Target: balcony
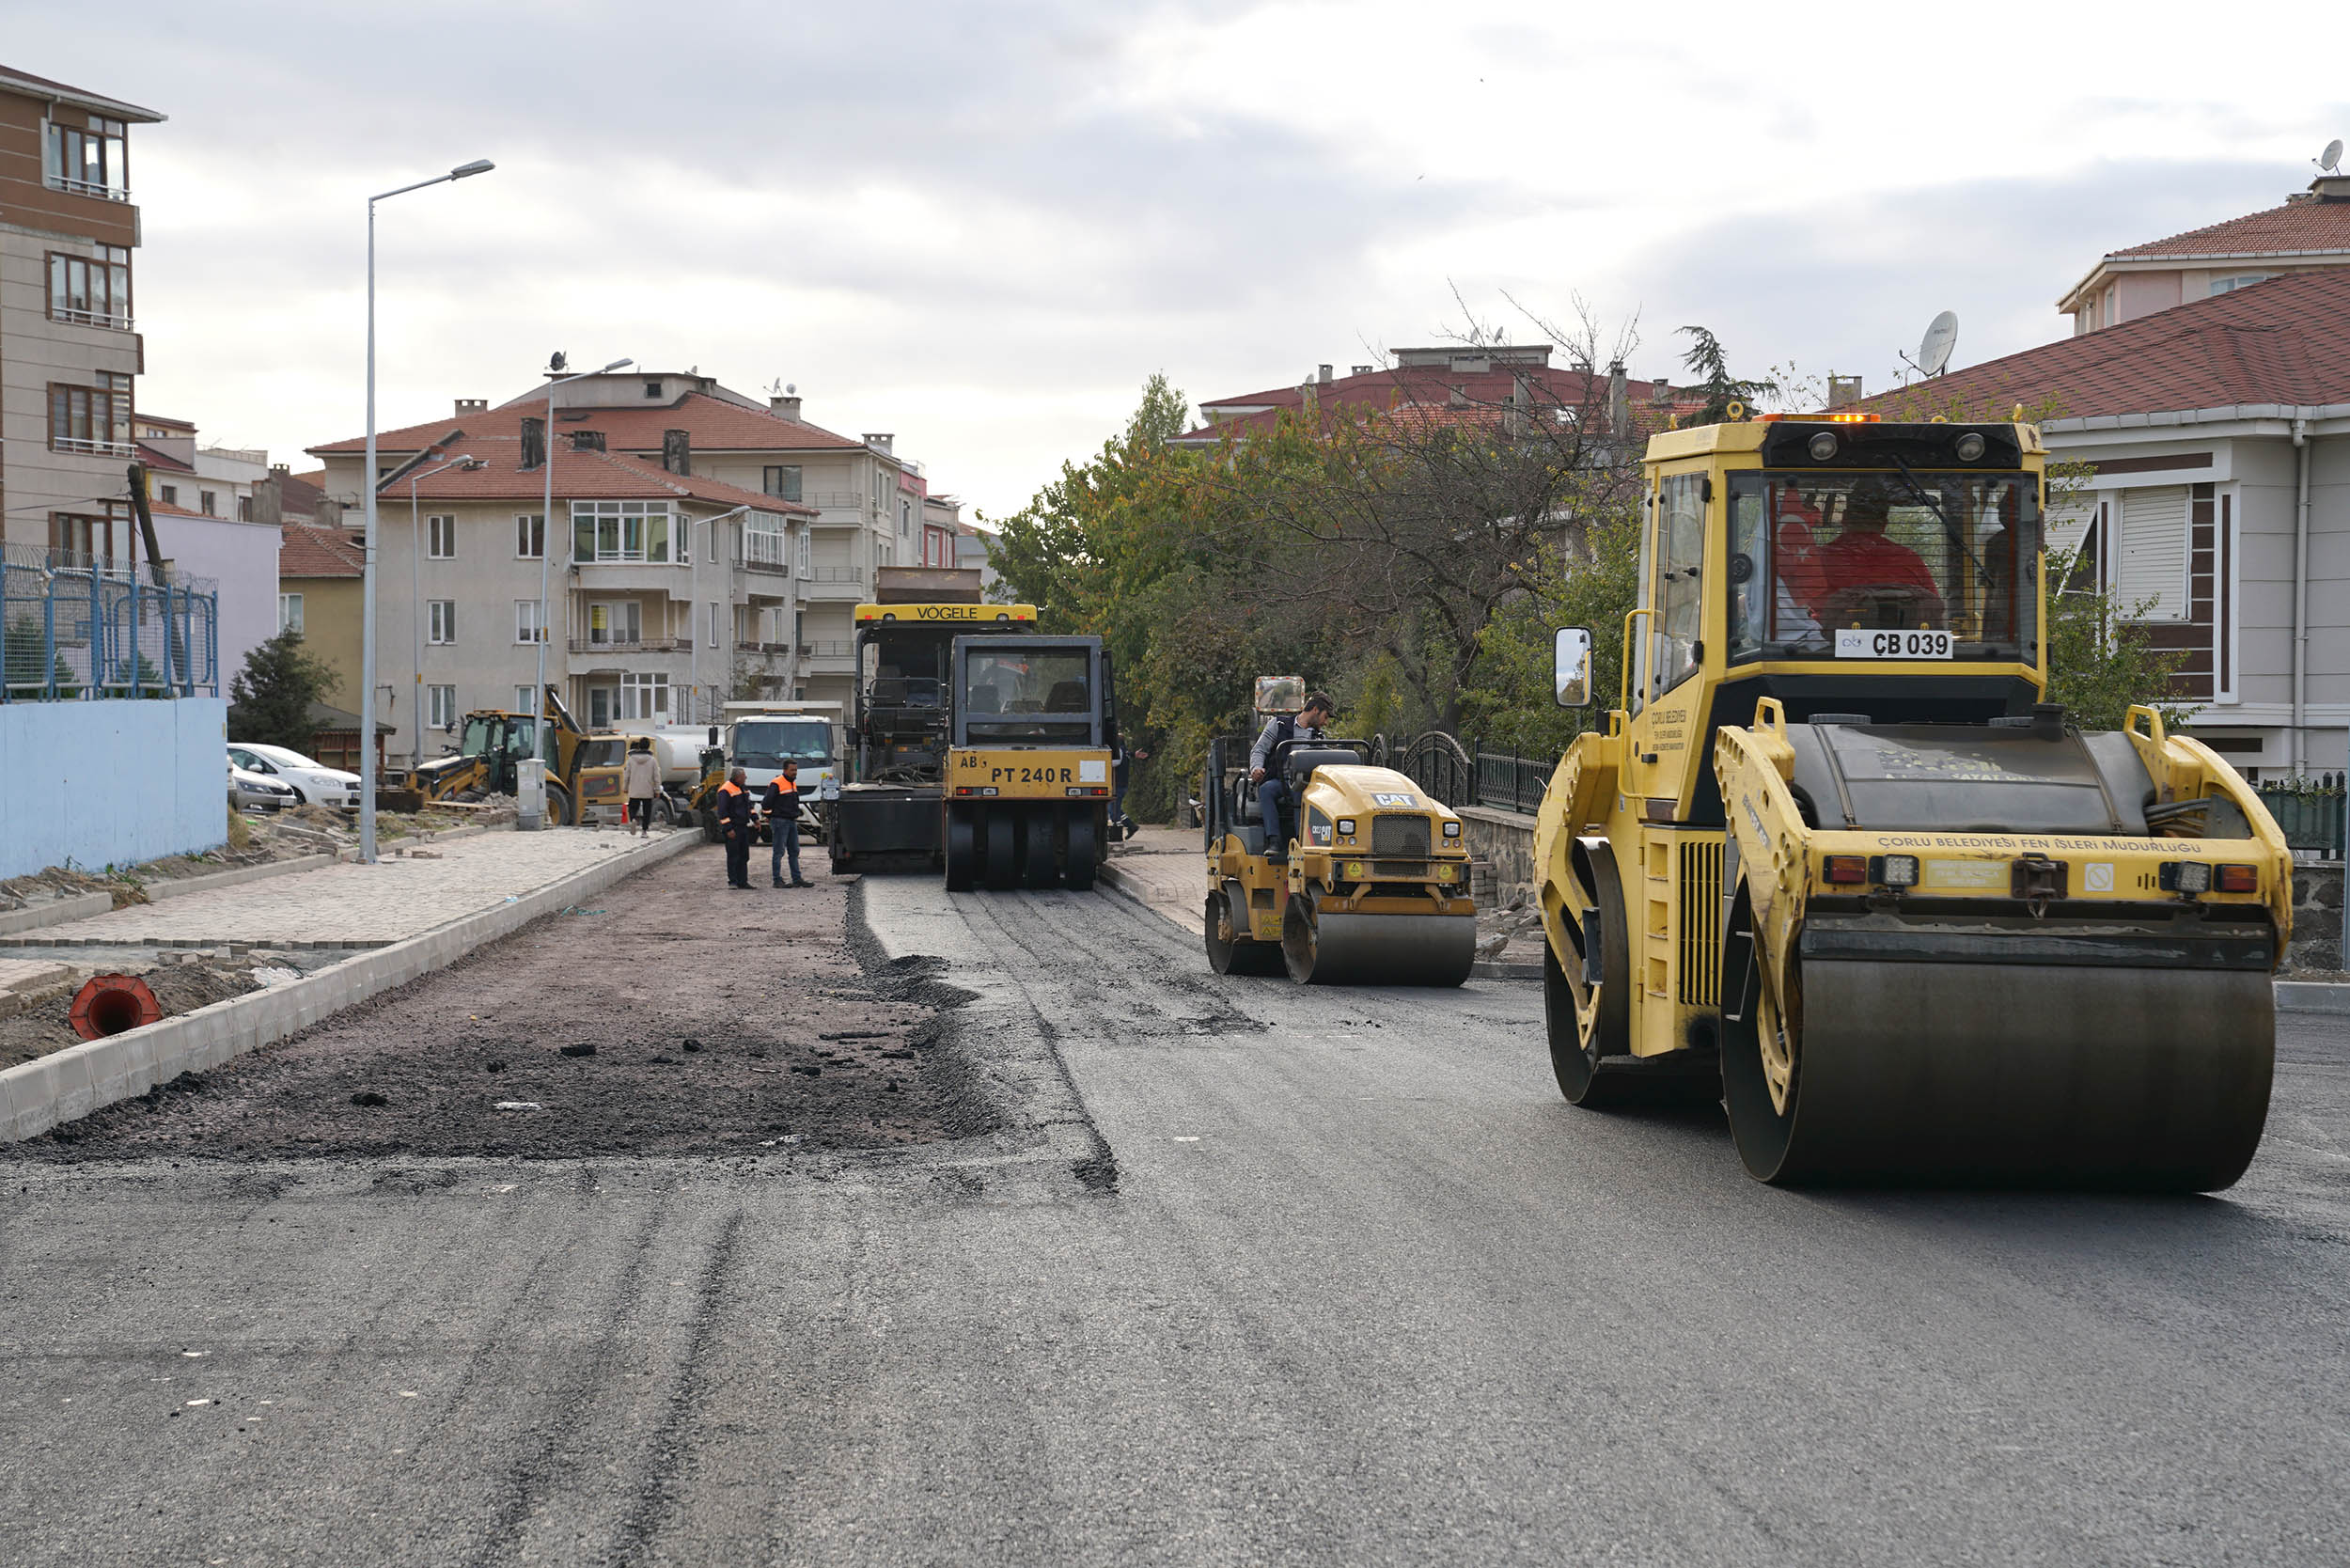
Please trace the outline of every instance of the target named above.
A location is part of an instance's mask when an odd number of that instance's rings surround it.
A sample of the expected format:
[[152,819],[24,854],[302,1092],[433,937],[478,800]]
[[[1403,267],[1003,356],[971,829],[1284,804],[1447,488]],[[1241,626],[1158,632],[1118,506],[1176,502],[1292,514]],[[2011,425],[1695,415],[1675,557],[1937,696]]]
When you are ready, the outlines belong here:
[[62,436],[52,436],[50,447],[55,451],[116,458],[130,458],[137,456],[134,443],[98,440]]
[[864,600],[869,591],[867,574],[858,569],[842,567],[817,567],[801,578],[800,597],[807,601],[855,604]]
[[627,640],[608,637],[572,637],[569,647],[572,653],[609,653],[617,655],[691,652],[695,644],[688,638],[645,638]]
[[673,599],[689,601],[694,597],[692,570],[689,564],[613,559],[594,561],[575,561],[572,570],[577,589],[601,593],[641,591],[657,592]]
[[754,572],[791,575],[790,541],[787,536],[745,529],[742,537],[742,548],[734,562],[739,569]]
[[134,328],[133,319],[130,316],[92,310],[53,306],[51,311],[52,319],[63,322],[116,330],[129,331]]

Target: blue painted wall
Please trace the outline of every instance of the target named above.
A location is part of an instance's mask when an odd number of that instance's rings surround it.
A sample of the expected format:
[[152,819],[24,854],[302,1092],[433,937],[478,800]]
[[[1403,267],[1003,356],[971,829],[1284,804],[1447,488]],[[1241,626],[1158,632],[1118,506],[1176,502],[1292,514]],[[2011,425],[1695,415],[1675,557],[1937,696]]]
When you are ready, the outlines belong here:
[[73,701],[0,704],[0,877],[15,876],[67,863],[92,870],[218,847],[226,840],[226,699],[191,698],[169,700]]

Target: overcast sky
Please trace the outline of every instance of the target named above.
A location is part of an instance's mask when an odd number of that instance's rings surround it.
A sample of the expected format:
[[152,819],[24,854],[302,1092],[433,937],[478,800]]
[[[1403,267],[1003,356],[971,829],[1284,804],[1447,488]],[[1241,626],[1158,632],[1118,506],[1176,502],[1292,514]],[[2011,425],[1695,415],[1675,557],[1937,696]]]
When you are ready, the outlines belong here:
[[79,8],[0,0],[0,63],[145,104],[170,120],[133,132],[133,178],[146,229],[134,288],[148,359],[141,406],[198,421],[207,442],[269,447],[276,456],[363,431],[365,196],[481,156],[495,173],[387,202],[379,226],[380,417],[385,428],[446,414],[455,396],[507,397],[533,385],[549,352],[711,372],[745,393],[795,383],[810,420],[849,434],[889,430],[940,485],[999,515],[1118,425],[1154,369],[1197,399],[1256,390],[1463,329],[1455,290],[1479,321],[1531,336],[1511,298],[1541,316],[1571,316],[1578,296],[1610,325],[1637,321],[1637,376],[1672,371],[1677,325],[1713,326],[1742,370],[1859,371],[1879,390],[1937,309],[1958,311],[1962,366],[2061,336],[2053,302],[2105,251],[2274,204],[2307,181],[2321,146],[2350,129],[2333,12],[2306,8],[1739,6],[1273,0],[686,4],[111,4],[101,28]]

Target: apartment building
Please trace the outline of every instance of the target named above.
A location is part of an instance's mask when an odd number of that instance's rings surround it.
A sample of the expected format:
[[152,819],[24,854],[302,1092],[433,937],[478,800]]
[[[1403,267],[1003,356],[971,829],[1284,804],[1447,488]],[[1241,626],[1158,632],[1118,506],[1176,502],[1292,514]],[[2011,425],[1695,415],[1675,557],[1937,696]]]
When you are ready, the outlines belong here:
[[[754,400],[697,373],[641,372],[588,377],[556,389],[552,438],[557,517],[548,670],[584,723],[649,719],[707,722],[726,699],[760,695],[847,702],[854,687],[853,606],[870,595],[875,566],[920,560],[923,491],[906,489],[891,434],[847,437],[806,422],[796,394]],[[537,597],[541,443],[548,441],[544,390],[505,400],[456,400],[450,416],[379,433],[379,662],[394,702],[380,714],[400,728],[391,750],[412,755],[419,734],[473,707],[506,706],[526,697]],[[322,505],[340,508],[346,533],[360,529],[365,439],[353,437],[310,449],[323,464]],[[483,467],[447,466],[470,456]]]
[[0,539],[12,545],[46,547],[106,560],[129,551],[128,464],[135,457],[134,384],[143,368],[143,343],[135,329],[133,256],[140,243],[140,212],[131,198],[129,128],[164,120],[155,111],[0,65]]
[[2321,175],[2278,206],[2105,254],[2057,301],[2057,308],[2070,317],[2075,337],[2098,332],[2161,310],[2220,295],[2286,274],[2350,266],[2350,176]]

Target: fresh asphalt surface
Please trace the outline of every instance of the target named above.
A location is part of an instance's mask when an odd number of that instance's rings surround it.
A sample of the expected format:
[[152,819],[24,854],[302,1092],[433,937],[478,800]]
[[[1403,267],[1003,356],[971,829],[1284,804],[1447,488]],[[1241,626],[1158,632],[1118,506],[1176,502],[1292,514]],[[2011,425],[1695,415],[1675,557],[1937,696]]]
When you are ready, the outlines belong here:
[[2100,1563],[2340,1562],[2350,1532],[2350,1043],[2340,1021],[2287,1017],[2269,1137],[2248,1181],[2220,1199],[1772,1191],[1743,1176],[1717,1116],[1599,1117],[1564,1106],[1547,1076],[1535,985],[1477,980],[1458,992],[1320,991],[1208,976],[1196,937],[1106,892],[946,896],[929,880],[868,879],[862,903],[884,949],[948,959],[947,978],[978,993],[964,1027],[1049,1037],[1067,1071],[1060,1090],[1019,1090],[1042,1131],[890,1154],[810,1158],[4,1165],[0,1220],[0,1554],[12,1563]]

